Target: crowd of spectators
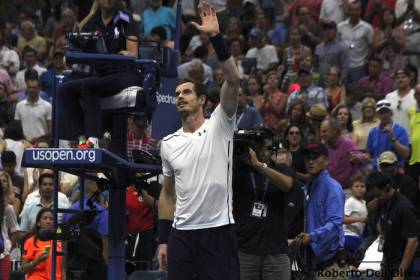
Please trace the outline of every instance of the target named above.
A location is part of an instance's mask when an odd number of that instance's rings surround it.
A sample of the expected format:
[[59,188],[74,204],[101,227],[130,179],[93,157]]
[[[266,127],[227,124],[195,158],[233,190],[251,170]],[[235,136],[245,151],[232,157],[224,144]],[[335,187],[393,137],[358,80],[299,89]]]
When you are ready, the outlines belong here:
[[[290,153],[298,187],[303,187],[311,178],[306,169],[303,151],[308,143],[321,142],[327,147],[329,160],[327,169],[332,178],[339,182],[346,195],[343,224],[347,249],[353,254],[362,241],[376,232],[377,217],[366,210],[366,201],[372,200],[372,195],[366,187],[366,177],[374,170],[392,174],[395,189],[408,197],[416,214],[420,218],[419,188],[420,164],[420,88],[418,77],[420,62],[420,1],[410,0],[265,0],[208,0],[216,9],[221,28],[239,68],[241,79],[236,124],[239,129],[250,129],[262,125],[270,129],[283,147]],[[63,60],[66,49],[66,32],[78,30],[78,24],[87,14],[92,1],[62,0],[46,1],[18,1],[0,4],[3,13],[0,18],[0,145],[2,170],[0,176],[5,205],[3,226],[5,249],[0,258],[0,272],[7,280],[11,268],[9,254],[17,239],[30,232],[46,214],[36,216],[42,207],[50,207],[52,203],[52,187],[47,182],[52,171],[20,167],[24,149],[51,146],[52,96],[54,75],[63,73],[68,67]],[[219,93],[224,77],[207,34],[199,34],[188,22],[197,17],[196,1],[183,0],[180,49],[179,78],[187,78],[205,85],[209,93],[205,116],[210,116],[219,102]],[[140,191],[130,187],[127,191],[127,202],[131,220],[128,241],[132,264],[141,260],[143,268],[150,268],[156,246],[155,216],[156,202],[144,188]],[[159,41],[162,46],[174,47],[176,20],[176,1],[164,0],[132,0],[122,1],[126,9],[132,12],[141,32],[141,37]],[[140,117],[133,117],[128,120],[128,151],[130,155],[134,149],[158,149],[160,142],[150,137],[150,124]],[[77,202],[79,182],[77,176],[61,173],[60,180],[59,208],[66,208]],[[28,250],[34,255],[23,257],[23,271],[30,273],[48,256]],[[108,228],[99,226],[99,232],[105,241]],[[106,195],[99,201],[106,210]],[[107,214],[100,221],[107,222]],[[143,245],[147,253],[141,253]]]

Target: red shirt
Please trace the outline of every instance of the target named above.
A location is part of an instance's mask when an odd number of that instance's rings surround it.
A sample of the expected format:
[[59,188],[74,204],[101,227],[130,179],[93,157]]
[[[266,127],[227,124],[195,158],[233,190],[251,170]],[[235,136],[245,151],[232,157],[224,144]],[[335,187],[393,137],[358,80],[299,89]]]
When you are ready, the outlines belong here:
[[147,204],[139,194],[134,187],[128,187],[126,190],[126,204],[127,210],[129,214],[128,219],[128,223],[127,228],[128,234],[137,234],[137,233],[153,229],[155,224],[154,219],[154,212],[152,208],[147,205]]
[[127,137],[127,154],[130,158],[132,155],[132,150],[136,149],[137,150],[143,150],[147,151],[150,150],[155,149],[156,145],[156,141],[145,133],[142,139],[135,139],[132,132],[128,132]]
[[[372,18],[371,23],[374,28],[380,28],[382,24],[382,13],[380,9],[374,13]],[[390,10],[394,11],[396,3],[397,0],[380,0],[379,3],[380,1],[379,5],[381,5],[385,8],[392,9]],[[372,11],[372,9],[371,0],[369,0],[368,3],[366,10],[366,14],[370,14]]]

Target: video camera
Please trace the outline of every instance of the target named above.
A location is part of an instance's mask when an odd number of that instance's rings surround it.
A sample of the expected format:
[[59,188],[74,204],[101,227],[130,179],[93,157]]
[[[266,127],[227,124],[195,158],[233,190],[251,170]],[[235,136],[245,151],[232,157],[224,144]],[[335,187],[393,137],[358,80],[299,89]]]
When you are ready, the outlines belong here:
[[[233,163],[246,163],[250,160],[249,155],[249,148],[256,150],[264,144],[264,139],[268,139],[273,138],[274,132],[270,129],[266,127],[260,127],[249,130],[239,130],[234,133],[233,142]],[[274,151],[274,145],[273,148]]]
[[94,32],[71,32],[66,34],[66,38],[68,42],[68,47],[69,51],[77,51],[91,53],[107,53],[107,49],[101,31],[96,31]]

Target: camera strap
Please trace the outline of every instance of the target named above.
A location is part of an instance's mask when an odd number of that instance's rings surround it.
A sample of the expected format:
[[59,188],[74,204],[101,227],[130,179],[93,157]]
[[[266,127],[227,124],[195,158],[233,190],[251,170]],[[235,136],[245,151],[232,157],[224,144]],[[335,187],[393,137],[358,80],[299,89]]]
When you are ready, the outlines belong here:
[[[254,201],[258,201],[258,197],[256,187],[254,171],[250,173],[251,181],[253,186],[254,194]],[[266,178],[265,182],[263,195],[261,200],[262,204],[265,200],[266,193],[268,189],[269,180],[270,179]]]

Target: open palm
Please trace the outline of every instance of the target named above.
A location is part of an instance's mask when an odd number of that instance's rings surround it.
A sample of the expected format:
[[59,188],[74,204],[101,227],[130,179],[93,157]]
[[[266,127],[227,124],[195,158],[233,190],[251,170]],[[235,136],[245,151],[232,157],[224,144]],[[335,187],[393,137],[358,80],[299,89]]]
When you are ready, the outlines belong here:
[[200,31],[208,34],[211,36],[218,34],[220,30],[219,29],[219,25],[215,10],[209,3],[205,2],[201,3],[200,3],[199,7],[198,7],[201,20],[201,25],[195,22],[191,22],[192,25]]

